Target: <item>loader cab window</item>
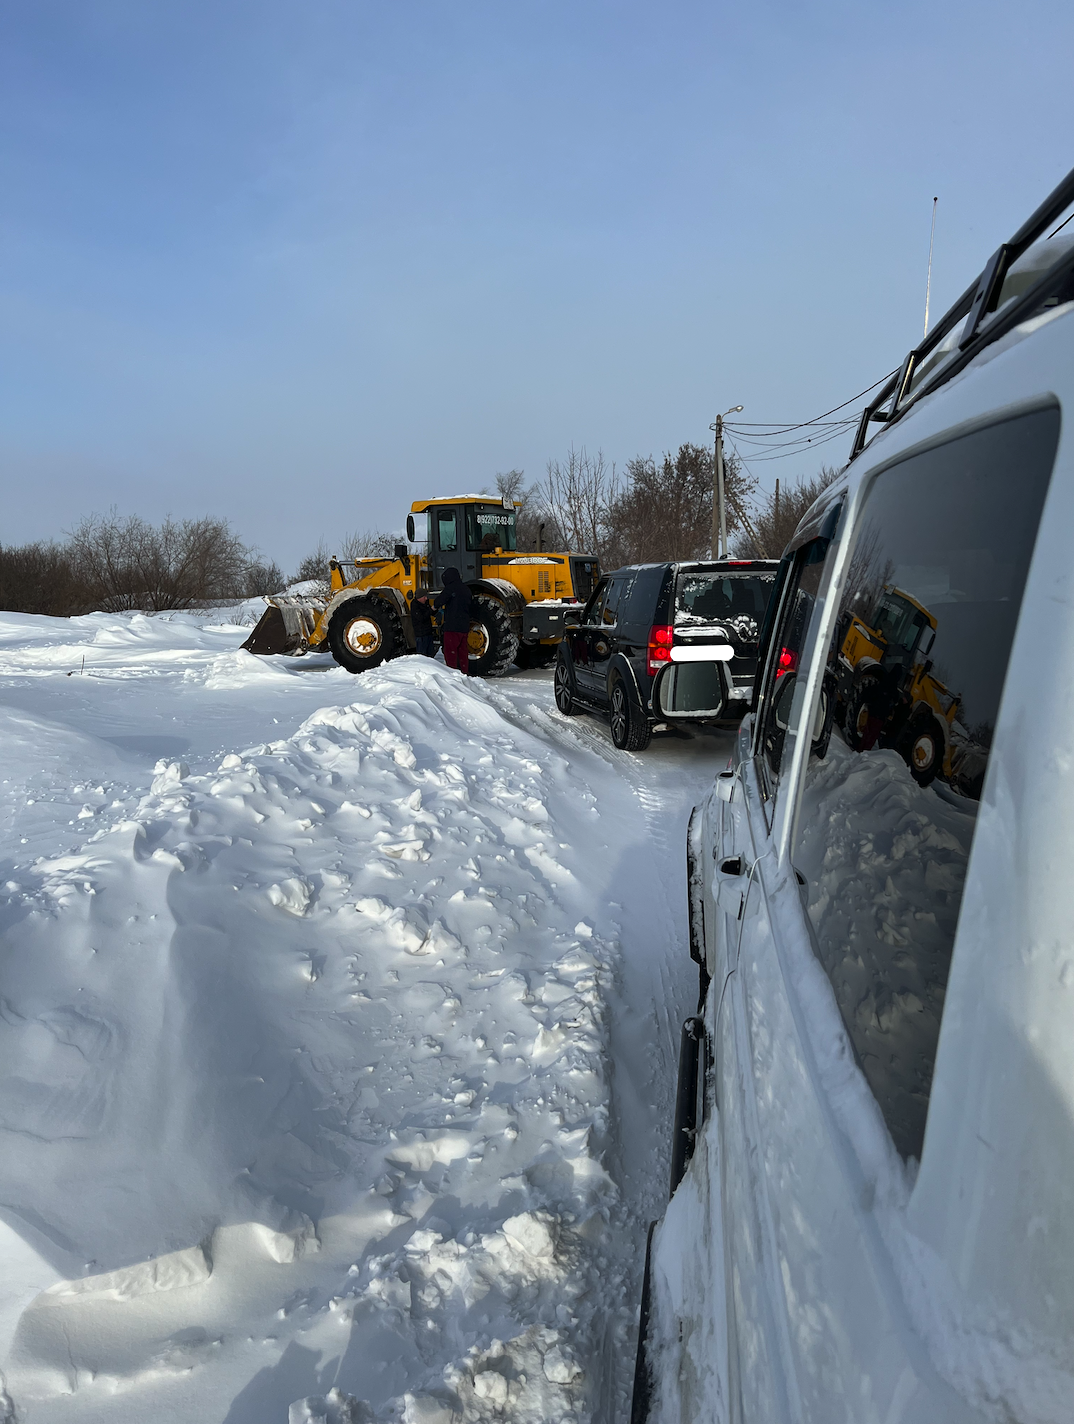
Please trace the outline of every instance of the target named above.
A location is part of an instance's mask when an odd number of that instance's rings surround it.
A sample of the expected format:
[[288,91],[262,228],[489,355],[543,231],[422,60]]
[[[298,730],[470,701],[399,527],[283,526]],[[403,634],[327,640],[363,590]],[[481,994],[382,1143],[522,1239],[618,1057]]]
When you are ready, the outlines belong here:
[[489,552],[500,546],[504,551],[514,551],[516,547],[516,513],[514,509],[509,510],[498,504],[486,506],[467,506],[465,510],[467,550],[473,552]]
[[[903,461],[879,474],[866,494],[837,605],[833,636],[824,651],[819,704],[811,711],[811,746],[790,854],[803,886],[814,950],[830,981],[854,1052],[901,1155],[920,1159],[943,1006],[966,871],[1024,587],[1058,441],[1060,412],[1054,406],[1006,420]],[[792,707],[787,718],[787,742],[807,713]]]
[[457,510],[449,508],[437,508],[436,513],[437,541],[439,550],[443,552],[455,552],[458,548],[458,525]]
[[595,559],[572,557],[570,563],[574,595],[580,602],[585,602],[592,592],[600,575],[599,562]]
[[927,613],[916,604],[912,597],[893,587],[886,587],[877,607],[876,628],[889,649],[901,647],[912,653],[929,621]]

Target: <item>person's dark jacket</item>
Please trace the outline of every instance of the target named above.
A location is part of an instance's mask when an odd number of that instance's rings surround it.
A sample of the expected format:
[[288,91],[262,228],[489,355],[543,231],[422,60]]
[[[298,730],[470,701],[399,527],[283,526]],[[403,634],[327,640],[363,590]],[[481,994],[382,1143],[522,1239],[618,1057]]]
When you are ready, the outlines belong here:
[[416,638],[433,636],[432,613],[428,601],[416,598],[412,601],[410,609],[413,631]]
[[443,590],[435,598],[435,607],[443,611],[442,631],[461,633],[470,631],[472,591],[462,582],[458,569],[449,566],[442,574]]

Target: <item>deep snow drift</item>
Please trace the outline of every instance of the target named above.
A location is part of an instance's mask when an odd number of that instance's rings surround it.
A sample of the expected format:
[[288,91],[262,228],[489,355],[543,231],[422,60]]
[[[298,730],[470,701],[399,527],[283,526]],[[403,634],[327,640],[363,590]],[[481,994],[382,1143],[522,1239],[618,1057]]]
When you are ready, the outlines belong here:
[[184,617],[53,620],[0,615],[0,773],[4,796],[0,910],[0,1368],[18,1419],[52,1421],[494,1420],[537,1421],[621,1418],[627,1394],[643,1221],[660,1210],[677,1018],[690,1008],[679,861],[688,806],[727,754],[723,738],[655,749],[651,761],[614,753],[598,723],[562,719],[551,709],[547,673],[488,685],[414,657],[354,680],[324,660],[256,659],[236,649],[245,631]]

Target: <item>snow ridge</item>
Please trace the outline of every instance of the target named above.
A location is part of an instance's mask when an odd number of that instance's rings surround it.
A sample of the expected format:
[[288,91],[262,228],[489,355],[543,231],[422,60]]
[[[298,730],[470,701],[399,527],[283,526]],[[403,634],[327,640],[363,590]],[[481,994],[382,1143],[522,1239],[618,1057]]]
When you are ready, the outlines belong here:
[[[38,1255],[38,1294],[18,1302],[5,1388],[26,1421],[68,1418],[75,1391],[80,1421],[143,1421],[195,1390],[204,1419],[319,1421],[583,1421],[597,1404],[585,1366],[606,1314],[599,1292],[616,1190],[603,1165],[608,1113],[606,998],[618,949],[572,911],[578,859],[562,841],[555,800],[571,793],[570,769],[561,752],[503,716],[498,694],[431,663],[408,659],[354,683],[352,704],[319,710],[290,738],[222,759],[215,774],[192,775],[181,761],[163,761],[136,811],[98,829],[76,853],[40,860],[7,886],[0,944],[0,1201],[6,1231]],[[249,655],[224,653],[212,675],[226,681]]]

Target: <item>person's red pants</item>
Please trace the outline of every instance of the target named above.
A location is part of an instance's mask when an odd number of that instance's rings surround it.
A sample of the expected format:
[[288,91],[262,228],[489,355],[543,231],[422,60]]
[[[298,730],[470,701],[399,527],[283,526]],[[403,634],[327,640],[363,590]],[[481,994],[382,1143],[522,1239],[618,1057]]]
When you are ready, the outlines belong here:
[[442,636],[443,650],[445,662],[448,667],[456,668],[464,674],[468,674],[468,632],[457,632],[445,630]]

